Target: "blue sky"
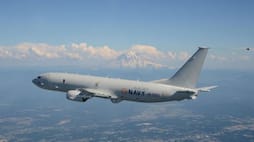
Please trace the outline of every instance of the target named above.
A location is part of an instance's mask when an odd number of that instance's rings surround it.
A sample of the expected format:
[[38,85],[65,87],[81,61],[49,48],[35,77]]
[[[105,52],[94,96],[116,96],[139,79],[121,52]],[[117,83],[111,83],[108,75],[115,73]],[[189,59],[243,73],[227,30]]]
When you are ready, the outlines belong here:
[[0,30],[1,32],[0,45],[11,45],[24,42],[40,42],[52,44],[66,44],[74,42],[85,42],[96,45],[108,45],[115,49],[120,49],[127,48],[134,44],[146,44],[153,45],[160,49],[175,48],[186,48],[200,45],[204,45],[216,48],[220,48],[253,47],[254,41],[254,1],[250,0],[239,1],[231,0],[177,0],[173,1],[169,0],[132,0],[99,0],[83,1],[41,0],[29,1],[26,0],[22,1],[2,1],[0,7]]
[[235,51],[234,49],[249,47],[254,47],[254,1],[250,0],[98,0],[100,1],[93,0],[89,1],[83,0],[64,1],[60,0],[28,0],[14,1],[1,1],[0,8],[0,46],[13,46],[24,43],[45,43],[51,45],[70,45],[73,43],[80,43],[84,42],[96,47],[106,45],[115,50],[125,50],[134,45],[149,45],[155,47],[162,52],[171,50],[193,52],[197,46],[206,46],[212,48],[214,53],[224,54]]

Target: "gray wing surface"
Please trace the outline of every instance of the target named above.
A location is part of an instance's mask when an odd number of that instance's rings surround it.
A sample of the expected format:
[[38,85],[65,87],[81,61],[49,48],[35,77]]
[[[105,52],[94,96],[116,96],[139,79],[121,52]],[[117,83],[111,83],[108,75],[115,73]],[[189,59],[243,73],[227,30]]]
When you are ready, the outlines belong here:
[[118,98],[117,95],[116,95],[113,93],[109,91],[105,90],[97,89],[83,88],[81,89],[80,89],[83,93],[90,94],[92,96],[98,97],[105,98],[117,99]]

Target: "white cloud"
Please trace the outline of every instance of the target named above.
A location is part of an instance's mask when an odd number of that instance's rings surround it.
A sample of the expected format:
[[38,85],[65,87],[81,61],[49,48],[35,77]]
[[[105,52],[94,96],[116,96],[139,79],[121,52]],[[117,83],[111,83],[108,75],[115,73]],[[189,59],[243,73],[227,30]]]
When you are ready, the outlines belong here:
[[[191,54],[185,51],[176,52],[172,51],[162,51],[153,46],[147,45],[142,45],[138,44],[133,46],[128,49],[124,50],[115,50],[106,45],[98,46],[97,47],[89,45],[86,43],[73,43],[70,45],[51,45],[44,43],[23,43],[13,46],[0,46],[0,63],[3,64],[16,63],[23,64],[23,63],[36,65],[48,63],[44,65],[53,64],[73,64],[73,63],[87,66],[112,67],[132,67],[130,68],[150,67],[157,68],[168,67],[166,68],[180,66],[182,62],[188,59],[192,53]],[[235,64],[241,62],[241,68],[246,64],[246,66],[250,67],[251,62],[254,58],[253,52],[241,53],[236,53],[220,54],[210,53],[208,56],[208,61],[215,67],[222,64],[225,69],[228,66],[235,66]]]
[[136,52],[134,53],[141,54],[146,56],[155,57],[162,57],[164,54],[155,48],[155,47],[147,45],[135,45],[128,50],[134,52]]
[[51,46],[47,44],[41,43],[37,44],[29,43],[25,43],[21,44],[16,47],[18,50],[19,51],[24,55],[29,54],[33,54],[39,57],[41,57],[51,59],[58,58],[60,57],[59,52],[63,50],[64,47],[62,46]]
[[12,57],[12,53],[9,51],[3,48],[0,48],[0,56],[1,58],[5,58]]
[[188,59],[190,57],[188,53],[189,52],[180,52],[178,56],[178,59],[183,61]]
[[57,125],[63,125],[71,122],[71,120],[67,119],[66,120],[62,120],[57,123]]
[[[44,59],[48,60],[57,59],[59,60],[64,59],[69,59],[81,61],[84,63],[92,64],[87,62],[91,61],[93,62],[105,63],[105,67],[110,62],[114,63],[118,60],[120,56],[128,56],[126,59],[116,63],[119,63],[125,67],[145,67],[150,66],[158,68],[166,67],[154,59],[165,57],[163,53],[156,49],[155,47],[146,45],[133,45],[130,49],[123,51],[117,51],[105,45],[104,46],[96,47],[91,46],[86,43],[73,43],[69,46],[64,45],[54,46],[43,43],[23,43],[12,47],[0,48],[0,58],[19,59],[27,59],[31,60]],[[132,53],[136,56],[130,56]]]
[[211,59],[211,60],[220,61],[227,61],[228,59],[224,56],[217,55],[213,54],[211,54],[207,57]]
[[65,53],[65,54],[68,58],[72,59],[76,60],[74,59],[81,60],[83,59],[81,55],[78,53]]
[[171,52],[170,50],[167,54],[169,58],[173,60],[174,59],[176,59],[176,55],[177,57],[176,52]]
[[73,43],[71,46],[73,50],[74,49],[76,51],[80,50],[81,51],[87,55],[89,56],[96,57],[101,57],[105,59],[112,59],[116,58],[119,54],[120,53],[116,51],[107,46],[97,47],[89,46],[85,43],[83,43],[77,44]]

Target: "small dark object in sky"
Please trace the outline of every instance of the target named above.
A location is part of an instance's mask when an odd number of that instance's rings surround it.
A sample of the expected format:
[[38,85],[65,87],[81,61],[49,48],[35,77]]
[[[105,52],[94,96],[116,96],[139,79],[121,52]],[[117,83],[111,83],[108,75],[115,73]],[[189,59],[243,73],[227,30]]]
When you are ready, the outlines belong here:
[[246,48],[247,51],[251,50],[249,49],[251,48]]

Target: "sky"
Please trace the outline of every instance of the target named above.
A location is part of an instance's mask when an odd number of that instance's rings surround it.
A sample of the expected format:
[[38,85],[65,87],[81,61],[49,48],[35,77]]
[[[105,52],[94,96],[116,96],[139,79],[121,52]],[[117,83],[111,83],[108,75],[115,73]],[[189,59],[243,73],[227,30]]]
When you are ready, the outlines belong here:
[[[121,55],[134,52],[139,58],[141,55],[142,59],[155,64],[166,65],[173,68],[175,66],[172,62],[179,62],[186,59],[195,51],[198,46],[211,47],[211,55],[209,55],[209,62],[211,62],[211,68],[222,68],[253,69],[251,62],[254,59],[252,49],[249,54],[244,51],[244,48],[254,48],[254,1],[250,0],[137,0],[90,0],[75,0],[71,1],[53,0],[37,0],[7,1],[3,0],[0,5],[0,56],[2,65],[20,63],[33,64],[34,59],[52,61],[51,59],[67,60],[68,62],[88,60],[92,60],[90,58],[80,59],[85,57],[97,56],[96,60],[107,60],[112,55],[110,63],[114,62],[119,59]],[[77,51],[75,45],[83,45],[86,44],[86,48],[80,46]],[[140,54],[149,51],[151,57]],[[154,60],[155,53],[157,58],[163,58],[159,60]],[[55,64],[62,61],[56,61],[54,60]],[[105,59],[103,53],[107,53]],[[140,53],[136,53],[137,49]],[[157,52],[164,54],[157,54]],[[229,66],[224,67],[225,64]]]

